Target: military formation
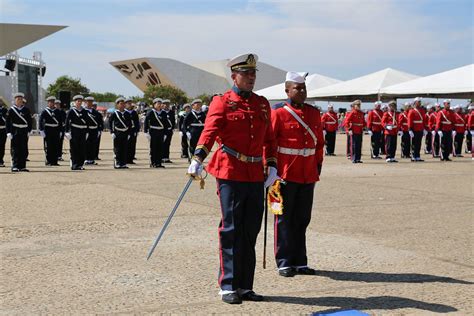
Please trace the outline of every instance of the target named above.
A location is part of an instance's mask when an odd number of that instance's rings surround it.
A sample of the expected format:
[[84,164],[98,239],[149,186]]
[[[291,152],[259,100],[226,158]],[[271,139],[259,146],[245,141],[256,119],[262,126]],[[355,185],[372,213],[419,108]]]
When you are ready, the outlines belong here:
[[[143,125],[144,135],[149,142],[150,168],[164,168],[164,164],[170,163],[169,148],[175,127],[180,131],[181,157],[189,160],[187,176],[202,181],[204,170],[215,177],[221,209],[218,231],[219,247],[218,281],[222,302],[239,305],[244,301],[261,301],[266,298],[254,291],[256,260],[255,247],[268,202],[274,215],[275,259],[279,277],[289,278],[299,275],[316,275],[307,257],[306,230],[311,220],[315,187],[322,173],[324,156],[335,156],[335,143],[339,125],[338,117],[331,105],[322,117],[318,107],[307,103],[306,73],[287,72],[285,83],[286,101],[270,106],[269,101],[253,92],[257,77],[258,55],[250,53],[233,57],[228,63],[233,84],[231,89],[212,98],[208,111],[204,111],[202,100],[196,99],[185,105],[176,117],[169,100],[154,98],[152,107],[146,114]],[[459,108],[450,109],[450,100],[445,100],[444,106],[422,108],[421,98],[415,98],[414,102],[405,105],[402,112],[398,112],[396,101],[384,105],[377,101],[372,111],[366,116],[361,110],[362,101],[358,100],[351,103],[352,109],[345,118],[343,124],[347,137],[347,154],[352,163],[362,163],[362,146],[363,134],[366,129],[371,138],[371,159],[381,159],[383,154],[388,163],[396,162],[397,138],[401,137],[402,157],[421,163],[420,151],[425,136],[425,152],[449,162],[451,153],[459,157],[465,135],[471,149],[474,130],[474,116],[472,106],[466,116]],[[58,107],[54,97],[47,98],[48,106],[41,114],[39,128],[43,138],[47,165],[56,166],[61,159],[62,137],[70,141],[71,170],[83,170],[86,164],[96,164],[99,154],[100,137],[104,129],[104,119],[94,108],[94,98],[77,95],[73,97],[74,105],[65,115]],[[140,130],[140,121],[130,99],[117,98],[115,109],[108,121],[114,147],[114,168],[123,169],[134,163],[137,138]],[[24,107],[24,95],[15,94],[15,104],[7,111],[0,111],[0,133],[0,139],[11,138],[12,172],[27,171],[28,136],[32,129],[30,112]],[[216,141],[218,146],[205,167],[205,161]],[[269,192],[275,194],[271,199]]]

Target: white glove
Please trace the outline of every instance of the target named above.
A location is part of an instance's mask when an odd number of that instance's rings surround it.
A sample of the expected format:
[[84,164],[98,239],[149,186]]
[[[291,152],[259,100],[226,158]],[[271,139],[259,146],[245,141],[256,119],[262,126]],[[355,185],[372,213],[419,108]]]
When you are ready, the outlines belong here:
[[43,138],[47,137],[46,136],[45,132],[40,130],[39,132],[41,137]]
[[353,134],[352,130],[349,130],[348,133],[348,135],[352,136]]
[[33,131],[31,131],[28,133],[28,137],[33,135]]
[[13,137],[14,136],[10,133],[7,133],[8,140],[9,138],[11,140]]
[[403,132],[401,131],[399,131],[398,134],[398,136],[403,136]]
[[393,130],[393,126],[392,125],[388,125],[387,124],[386,129],[390,131]]
[[277,175],[277,169],[274,167],[269,167],[268,170],[268,174],[267,179],[266,179],[264,184],[265,188],[267,188],[272,185],[273,185],[276,180],[280,178]]
[[138,132],[135,132],[134,135],[134,137],[137,137],[138,136]]
[[452,133],[452,135],[453,137],[457,135],[457,132],[453,130]]
[[90,133],[86,133],[85,135],[85,139],[88,140],[89,134]]
[[326,130],[323,130],[323,136],[325,137],[327,133]]
[[165,142],[167,138],[167,135],[164,135],[163,140],[163,142]]
[[65,133],[65,138],[69,140],[73,139],[72,138],[72,137],[71,133]]
[[368,135],[371,136],[373,135],[373,132],[370,130],[368,130]]
[[179,131],[180,137],[183,137],[183,132],[181,131]]
[[115,140],[116,136],[113,132],[111,135],[113,140],[114,138]]
[[443,137],[443,132],[441,131],[439,131],[437,132],[440,138]]
[[474,130],[471,130],[470,132],[471,136],[474,136]]
[[428,133],[426,130],[423,130],[423,136],[426,136]]
[[190,132],[186,132],[186,135],[189,141],[191,138],[191,133]]
[[144,133],[144,135],[147,139],[149,142],[151,139],[151,135],[148,133]]
[[433,137],[434,136],[436,135],[436,131],[433,131],[431,132]]
[[131,136],[132,135],[128,135],[127,138],[127,140],[130,140]]
[[466,136],[468,135],[468,131],[466,130],[464,133],[465,137]]
[[194,177],[202,176],[201,175],[203,168],[202,163],[196,159],[192,159],[191,163],[188,168],[188,174]]
[[64,134],[63,132],[60,132],[59,136],[60,134],[60,138],[62,138]]
[[98,133],[98,139],[100,137],[102,132],[100,130]]
[[413,138],[414,136],[414,132],[413,131],[409,131],[410,138]]

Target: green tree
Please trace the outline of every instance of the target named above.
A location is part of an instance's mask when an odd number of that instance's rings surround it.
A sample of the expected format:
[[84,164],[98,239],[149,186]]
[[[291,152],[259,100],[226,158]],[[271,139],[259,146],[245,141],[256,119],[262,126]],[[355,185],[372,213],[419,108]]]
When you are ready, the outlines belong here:
[[89,90],[86,86],[82,84],[80,78],[72,78],[68,76],[64,75],[57,78],[55,82],[50,84],[47,89],[48,95],[59,97],[59,91],[67,91],[71,92],[71,96],[79,94],[88,94]]
[[176,104],[181,105],[188,102],[188,98],[185,92],[178,88],[166,85],[154,86],[150,86],[145,90],[144,94],[144,98],[143,98],[146,103],[151,104],[153,99],[158,97],[164,99],[169,99],[172,104]]
[[204,93],[196,97],[196,99],[200,99],[204,102],[202,103],[205,104],[209,105],[209,104],[211,100],[212,95],[206,94]]
[[98,92],[91,92],[90,95],[94,97],[95,101],[100,102],[115,102],[115,100],[120,96],[116,94],[111,92],[100,93]]

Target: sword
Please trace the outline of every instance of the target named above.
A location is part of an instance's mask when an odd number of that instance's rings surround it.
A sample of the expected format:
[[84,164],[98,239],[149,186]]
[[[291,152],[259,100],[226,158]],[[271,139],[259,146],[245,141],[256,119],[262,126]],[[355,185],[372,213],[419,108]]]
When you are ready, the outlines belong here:
[[267,203],[268,197],[268,188],[265,189],[264,208],[264,232],[263,259],[263,269],[266,269],[266,253],[267,235],[267,227],[268,207],[268,201]]
[[170,222],[182,200],[184,196],[188,190],[191,184],[194,179],[193,177],[190,177],[184,188],[177,201],[174,207],[169,215],[160,232],[158,236],[155,240],[147,255],[147,260],[149,260],[162,236],[167,228]]

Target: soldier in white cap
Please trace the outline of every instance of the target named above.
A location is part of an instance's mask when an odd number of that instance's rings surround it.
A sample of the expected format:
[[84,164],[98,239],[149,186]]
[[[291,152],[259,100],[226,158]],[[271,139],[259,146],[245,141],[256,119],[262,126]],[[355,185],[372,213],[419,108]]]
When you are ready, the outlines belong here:
[[66,113],[64,109],[63,109],[61,105],[61,101],[57,98],[55,101],[55,111],[56,117],[60,123],[61,128],[60,129],[60,138],[58,146],[58,151],[57,153],[58,161],[63,161],[62,154],[63,156],[63,148],[65,129]]
[[101,128],[101,124],[100,115],[97,110],[93,109],[94,97],[89,96],[85,98],[86,104],[86,108],[85,106],[90,123],[88,127],[88,136],[86,142],[86,156],[85,165],[94,165],[98,164],[95,161],[97,144]]
[[98,104],[95,100],[92,104],[95,111],[95,114],[96,120],[99,124],[98,131],[98,135],[97,140],[95,145],[96,145],[94,156],[94,160],[101,160],[99,157],[100,148],[101,136],[103,132],[104,128],[104,120],[103,116],[97,109]]
[[41,112],[39,119],[39,130],[40,134],[43,138],[44,142],[44,148],[46,157],[45,166],[58,166],[58,149],[60,141],[60,133],[62,128],[61,123],[59,119],[56,115],[55,103],[56,99],[54,96],[51,96],[46,99],[47,103],[47,107]]
[[191,102],[192,110],[186,117],[184,121],[184,129],[188,142],[188,147],[191,154],[195,151],[197,143],[201,134],[203,130],[206,117],[206,113],[202,109],[202,99],[196,99]]
[[382,139],[384,138],[383,135],[384,131],[382,125],[382,117],[384,114],[381,109],[382,103],[381,101],[376,101],[374,104],[374,109],[369,112],[367,116],[367,125],[368,133],[371,137],[371,159],[383,159],[380,156],[383,145]]
[[82,105],[84,98],[82,95],[75,95],[73,98],[74,106],[67,112],[65,124],[65,138],[70,141],[70,160],[71,170],[84,170],[84,165],[86,157],[86,142],[88,135],[88,127],[91,123],[88,115],[87,110],[83,109]]
[[0,167],[5,167],[4,161],[5,145],[7,137],[6,128],[7,109],[6,108],[3,99],[0,99]]
[[162,164],[163,150],[164,146],[163,146],[165,134],[165,131],[169,125],[166,119],[163,115],[162,106],[162,98],[155,98],[153,101],[153,108],[147,114],[145,118],[144,125],[144,129],[145,137],[149,140],[150,148],[150,168],[165,168]]
[[134,160],[136,159],[135,154],[136,156],[136,147],[137,139],[140,129],[140,121],[139,116],[136,110],[131,98],[127,98],[125,101],[126,106],[126,110],[130,115],[132,124],[131,129],[130,138],[128,142],[127,155],[127,164],[135,164]]
[[28,136],[32,129],[32,118],[29,109],[24,106],[24,93],[14,93],[14,105],[7,111],[6,128],[7,136],[11,141],[12,168],[12,172],[26,172],[30,171],[26,168],[26,164],[28,153]]
[[474,158],[474,153],[472,150],[472,138],[474,134],[474,105],[471,103],[468,108],[467,121],[467,130],[468,132],[466,138],[466,146],[465,153],[471,153]]
[[181,140],[181,158],[187,158],[190,163],[190,158],[191,156],[188,151],[189,150],[188,145],[188,139],[186,134],[186,130],[184,125],[185,117],[191,112],[191,108],[190,104],[184,104],[182,110],[179,112],[178,117],[178,127],[180,132]]
[[163,147],[163,163],[173,163],[170,159],[170,149],[173,133],[176,123],[176,116],[174,110],[170,108],[170,100],[164,99],[162,103],[163,106],[162,113],[164,117],[167,122],[167,126],[165,130],[165,137]]
[[115,102],[117,109],[113,112],[109,119],[109,129],[112,136],[113,142],[115,159],[114,162],[114,169],[127,169],[127,158],[128,140],[130,139],[130,135],[132,128],[132,123],[130,114],[125,110],[125,99],[122,97],[118,97]]

